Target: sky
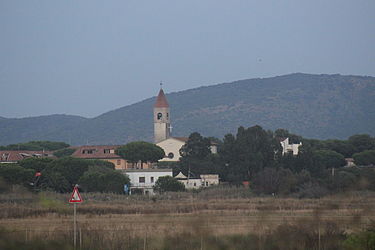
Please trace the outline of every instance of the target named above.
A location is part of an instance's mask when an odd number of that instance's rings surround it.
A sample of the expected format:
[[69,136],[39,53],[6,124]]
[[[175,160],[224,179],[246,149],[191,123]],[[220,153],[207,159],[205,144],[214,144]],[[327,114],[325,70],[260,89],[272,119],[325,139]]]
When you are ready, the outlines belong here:
[[237,80],[281,75],[298,72],[320,74],[366,75],[375,77],[375,0],[365,0],[198,0],[181,1],[171,0],[57,0],[0,0],[0,117],[15,118],[54,114],[67,114],[94,117],[111,110],[126,106],[156,95],[161,80],[166,93]]

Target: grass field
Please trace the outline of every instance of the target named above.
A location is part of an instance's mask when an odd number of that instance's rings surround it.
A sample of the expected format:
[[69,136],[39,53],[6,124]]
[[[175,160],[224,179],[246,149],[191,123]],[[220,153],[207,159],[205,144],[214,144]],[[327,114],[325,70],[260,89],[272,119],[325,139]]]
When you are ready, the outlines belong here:
[[[275,197],[256,197],[248,190],[241,188],[217,188],[197,193],[174,193],[151,197],[107,194],[82,194],[85,203],[77,205],[78,219],[78,245],[83,249],[342,249],[342,243],[346,235],[362,231],[374,226],[375,216],[375,194],[368,192],[344,194],[317,199],[302,199]],[[19,190],[0,196],[0,216],[1,238],[0,245],[9,249],[49,249],[71,249],[73,238],[73,206],[67,203],[70,194],[43,193],[35,194]]]

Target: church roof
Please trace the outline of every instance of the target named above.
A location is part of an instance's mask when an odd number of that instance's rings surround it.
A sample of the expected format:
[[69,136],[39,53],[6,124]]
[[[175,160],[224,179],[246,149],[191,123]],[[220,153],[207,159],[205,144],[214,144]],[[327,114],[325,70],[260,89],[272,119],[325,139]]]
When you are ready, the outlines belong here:
[[160,89],[159,93],[157,97],[156,102],[154,106],[155,107],[160,108],[164,108],[169,107],[169,105],[165,96],[163,89]]
[[180,179],[187,179],[187,178],[182,172],[178,172],[180,173],[173,178]]
[[185,142],[187,142],[189,138],[187,137],[171,137],[173,138],[180,141]]

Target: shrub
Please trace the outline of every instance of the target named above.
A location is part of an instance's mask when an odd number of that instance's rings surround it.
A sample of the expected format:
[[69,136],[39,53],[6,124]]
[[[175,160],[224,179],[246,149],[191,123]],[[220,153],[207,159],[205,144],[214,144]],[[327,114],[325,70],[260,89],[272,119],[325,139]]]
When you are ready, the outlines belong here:
[[373,231],[365,231],[354,234],[352,234],[344,241],[344,245],[346,249],[351,250],[371,250],[375,249],[375,232]]
[[154,189],[156,191],[161,193],[164,192],[170,191],[174,192],[185,191],[185,187],[183,183],[180,182],[171,176],[161,176],[163,177],[159,177],[155,184]]
[[79,184],[80,183],[83,190],[89,192],[105,192],[122,193],[123,191],[124,184],[129,184],[130,182],[128,177],[114,170],[106,169],[108,170],[97,170],[96,171],[94,167],[92,170],[86,171],[83,175],[79,180]]
[[265,168],[256,174],[253,180],[253,184],[252,186],[257,193],[272,194],[280,193],[281,194],[289,194],[295,188],[297,181],[296,177],[289,169],[277,168]]

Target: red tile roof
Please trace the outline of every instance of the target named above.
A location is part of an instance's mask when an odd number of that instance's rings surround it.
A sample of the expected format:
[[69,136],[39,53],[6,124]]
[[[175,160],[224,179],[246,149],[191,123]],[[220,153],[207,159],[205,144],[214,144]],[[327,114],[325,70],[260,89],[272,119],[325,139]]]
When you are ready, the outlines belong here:
[[4,163],[9,162],[9,163],[16,162],[20,161],[24,159],[33,157],[40,158],[46,157],[55,158],[53,155],[52,151],[32,151],[24,150],[12,151],[7,150],[3,151],[0,151],[0,162]]
[[165,96],[163,89],[160,89],[159,93],[157,97],[156,102],[154,106],[154,107],[159,108],[165,108],[169,107],[169,105]]
[[85,159],[118,159],[122,158],[119,155],[115,154],[115,150],[119,147],[121,146],[117,145],[95,145],[93,146],[82,146],[76,147],[75,146],[76,150],[72,155],[72,157],[80,158]]

